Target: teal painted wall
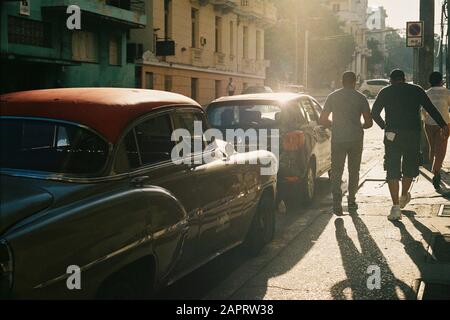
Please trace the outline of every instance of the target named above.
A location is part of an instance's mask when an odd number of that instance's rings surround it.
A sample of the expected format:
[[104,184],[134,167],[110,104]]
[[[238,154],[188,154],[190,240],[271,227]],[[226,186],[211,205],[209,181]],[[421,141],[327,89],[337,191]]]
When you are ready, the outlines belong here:
[[[7,92],[20,90],[57,87],[90,87],[95,86],[122,87],[135,87],[135,64],[126,63],[127,32],[129,25],[117,21],[111,21],[104,19],[97,15],[88,14],[82,15],[82,30],[93,32],[97,35],[98,55],[97,62],[81,62],[72,60],[72,32],[66,28],[66,20],[68,16],[64,10],[42,10],[42,4],[51,2],[47,0],[32,0],[31,5],[31,16],[19,16],[19,2],[0,3],[0,41],[1,61],[0,92]],[[8,43],[8,15],[11,15],[51,23],[51,48],[45,48],[36,46]],[[109,65],[109,40],[111,35],[120,40],[120,66]],[[109,13],[116,17],[122,9],[112,8]],[[79,1],[83,10],[83,2],[92,3],[92,1]],[[37,58],[41,61],[29,61]],[[52,2],[58,2],[64,3],[65,0]],[[137,17],[130,17],[131,20]],[[142,19],[141,15],[138,20]]]

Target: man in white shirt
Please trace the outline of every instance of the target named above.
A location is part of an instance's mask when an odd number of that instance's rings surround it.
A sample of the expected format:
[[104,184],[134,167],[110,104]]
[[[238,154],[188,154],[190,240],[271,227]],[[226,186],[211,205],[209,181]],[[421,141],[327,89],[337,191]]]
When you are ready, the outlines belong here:
[[[448,137],[442,135],[440,128],[434,120],[430,117],[428,113],[424,113],[425,128],[430,148],[430,159],[432,166],[432,171],[434,175],[433,184],[436,190],[440,190],[441,176],[440,172],[446,155],[448,141]],[[450,126],[450,114],[449,110],[450,106],[450,91],[444,87],[443,76],[440,72],[433,72],[430,76],[429,82],[430,80],[431,87],[427,92],[427,94],[440,113],[444,120]]]
[[235,94],[236,88],[235,84],[233,82],[233,78],[230,78],[229,81],[227,88],[228,94],[229,96],[233,96]]

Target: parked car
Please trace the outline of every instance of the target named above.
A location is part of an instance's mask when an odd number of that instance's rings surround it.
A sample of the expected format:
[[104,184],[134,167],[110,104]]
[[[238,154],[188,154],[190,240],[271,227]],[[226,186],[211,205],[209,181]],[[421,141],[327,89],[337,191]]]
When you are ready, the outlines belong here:
[[264,86],[251,86],[246,88],[245,88],[242,94],[249,94],[266,93],[272,93],[273,91],[270,87]]
[[[283,199],[288,206],[294,207],[301,203],[308,204],[314,199],[316,178],[331,170],[331,131],[317,124],[323,107],[311,96],[291,93],[273,93],[266,94],[245,95],[221,98],[214,101],[207,107],[207,113],[210,125],[224,132],[228,129],[240,128],[246,130],[251,128],[260,129],[278,129],[279,135],[273,138],[280,140],[278,181],[279,199]],[[239,143],[246,145],[248,150],[265,148],[260,143],[256,146],[249,141],[227,141],[234,144],[238,149],[243,147]],[[269,144],[267,150],[272,150]]]
[[283,92],[299,93],[300,94],[305,93],[305,87],[302,85],[286,85],[282,91]]
[[[166,92],[131,89],[86,88],[41,90],[0,95],[0,138],[0,296],[16,298],[137,298],[148,297],[162,286],[172,283],[213,258],[242,243],[249,253],[255,254],[274,237],[274,201],[276,190],[276,175],[260,175],[260,165],[235,164],[243,157],[266,161],[275,158],[270,152],[237,153],[219,141],[207,146],[203,135],[194,135],[194,140],[202,146],[203,152],[186,155],[194,164],[175,164],[170,155],[176,143],[170,138],[175,129],[184,129],[193,134],[193,121],[199,121],[208,129],[205,112],[196,102],[183,96]],[[69,290],[66,284],[73,266],[81,271],[81,290]],[[208,163],[201,160],[206,154],[212,158]]]
[[385,79],[374,79],[370,80],[364,80],[359,89],[359,91],[369,98],[373,98],[376,97],[381,90],[382,89],[387,86],[390,85],[390,81]]

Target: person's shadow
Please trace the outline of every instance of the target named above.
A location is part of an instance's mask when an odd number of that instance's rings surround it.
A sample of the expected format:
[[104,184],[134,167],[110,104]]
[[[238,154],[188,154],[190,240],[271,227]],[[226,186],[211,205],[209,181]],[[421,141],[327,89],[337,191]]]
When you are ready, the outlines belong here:
[[[335,232],[341,254],[343,265],[346,273],[347,279],[338,283],[331,288],[331,293],[334,299],[350,299],[359,300],[390,299],[388,300],[400,299],[399,292],[400,290],[402,298],[409,299],[415,299],[415,294],[411,287],[396,278],[392,271],[383,254],[374,240],[365,224],[355,211],[351,215],[352,221],[356,229],[358,238],[361,248],[361,252],[359,252],[352,239],[348,236],[343,219],[339,217],[335,222]],[[369,289],[368,282],[368,278],[373,274],[368,271],[370,266],[377,266],[381,272],[381,285],[380,289]]]
[[[401,243],[404,245],[405,251],[411,259],[414,262],[423,276],[424,270],[424,266],[426,262],[432,258],[432,256],[427,249],[424,248],[423,244],[419,241],[415,240],[414,238],[406,228],[406,227],[401,221],[393,222],[394,226],[398,228],[400,232],[401,236]],[[417,230],[422,234],[422,238],[426,241],[428,245],[431,245],[432,231],[427,227],[415,218],[416,213],[412,211],[403,211],[403,215],[407,217],[412,223]]]

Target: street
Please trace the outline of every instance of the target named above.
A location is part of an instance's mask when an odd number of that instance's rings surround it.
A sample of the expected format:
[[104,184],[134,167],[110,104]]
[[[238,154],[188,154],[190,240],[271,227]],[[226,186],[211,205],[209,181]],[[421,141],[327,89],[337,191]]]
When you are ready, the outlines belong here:
[[[382,165],[383,155],[382,131],[376,126],[366,132],[358,201],[360,208],[357,215],[333,216],[331,212],[332,201],[329,182],[326,176],[319,178],[317,195],[313,204],[308,208],[277,215],[277,229],[275,239],[258,257],[253,259],[246,257],[241,248],[237,248],[196,271],[160,293],[157,299],[276,299],[303,299],[307,300],[324,299],[405,299],[448,298],[450,278],[447,271],[449,260],[435,261],[437,254],[430,253],[434,241],[439,238],[439,229],[448,234],[448,221],[436,216],[442,204],[449,204],[448,200],[435,192],[425,175],[421,174],[414,186],[412,203],[405,209],[403,221],[395,225],[386,219],[390,207],[388,190],[384,181],[385,175]],[[368,290],[367,281],[370,276],[370,266],[380,267],[381,283],[380,289]],[[448,159],[446,165],[448,175],[449,164]]]

